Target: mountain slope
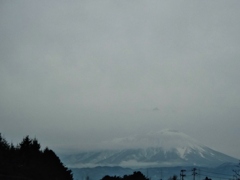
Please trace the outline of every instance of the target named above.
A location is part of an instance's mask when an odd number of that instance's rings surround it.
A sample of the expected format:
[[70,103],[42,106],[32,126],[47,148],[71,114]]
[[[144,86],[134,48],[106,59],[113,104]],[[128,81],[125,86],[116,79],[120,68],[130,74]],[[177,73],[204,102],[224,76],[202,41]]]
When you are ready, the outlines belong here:
[[[180,166],[176,167],[165,167],[143,168],[134,168],[136,169],[117,167],[103,167],[97,166],[99,167],[91,168],[74,168],[72,169],[74,177],[74,179],[88,179],[85,177],[89,177],[89,179],[99,180],[100,179],[106,175],[114,176],[118,176],[122,177],[127,174],[131,174],[135,171],[141,171],[145,176],[150,178],[152,180],[168,179],[174,175],[177,175],[179,180],[179,174],[183,167]],[[197,171],[196,179],[205,179],[205,177],[208,177],[212,179],[232,179],[233,175],[234,174],[232,170],[236,168],[236,164],[229,163],[225,163],[220,166],[216,167],[196,167]],[[184,167],[186,171],[186,177],[183,178],[186,180],[191,180],[193,179],[192,172],[193,167],[189,167]]]
[[105,150],[101,150],[90,152],[83,152],[78,154],[66,156],[62,157],[63,162],[70,167],[85,167],[108,166],[136,167],[180,166],[192,166],[190,165],[199,166],[216,166],[226,162],[237,162],[237,160],[233,158],[203,145],[198,142],[185,134],[174,130],[170,130],[166,129],[155,133],[149,133],[143,136],[138,136],[123,138],[116,139],[110,142],[103,143],[105,147],[110,146],[115,148]]

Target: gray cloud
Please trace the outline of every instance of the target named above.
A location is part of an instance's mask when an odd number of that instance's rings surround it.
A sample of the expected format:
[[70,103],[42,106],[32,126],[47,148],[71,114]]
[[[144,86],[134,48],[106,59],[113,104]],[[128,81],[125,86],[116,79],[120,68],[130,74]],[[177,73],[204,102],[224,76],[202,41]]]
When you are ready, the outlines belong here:
[[[240,38],[239,1],[217,1],[100,1],[75,1],[67,2],[43,1],[39,2],[21,1],[1,2],[0,19],[1,38],[0,49],[1,58],[0,63],[0,110],[1,132],[11,139],[16,140],[27,134],[37,136],[44,144],[57,149],[72,147],[76,145],[80,148],[91,147],[96,142],[139,132],[147,132],[167,128],[178,129],[225,153],[239,157],[239,130],[240,86],[239,79],[240,55],[239,50]],[[161,111],[152,111],[154,107],[158,107]]]

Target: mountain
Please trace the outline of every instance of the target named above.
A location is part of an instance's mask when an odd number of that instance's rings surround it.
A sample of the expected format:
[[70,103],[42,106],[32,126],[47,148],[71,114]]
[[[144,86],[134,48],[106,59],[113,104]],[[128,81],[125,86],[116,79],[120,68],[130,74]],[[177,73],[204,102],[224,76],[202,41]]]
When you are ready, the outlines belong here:
[[191,169],[196,168],[196,180],[202,180],[206,178],[207,177],[211,179],[219,179],[228,180],[232,179],[234,174],[233,169],[236,169],[236,164],[230,163],[225,163],[221,165],[216,167],[195,167],[190,166],[184,167],[180,166],[174,167],[165,167],[143,168],[139,168],[135,169],[118,167],[106,167],[108,166],[100,167],[100,166],[92,168],[73,168],[72,170],[74,178],[75,179],[82,179],[99,180],[103,178],[103,177],[107,175],[112,176],[118,176],[122,177],[125,175],[131,174],[135,171],[139,171],[143,173],[146,177],[148,177],[152,180],[166,180],[175,175],[180,179],[180,178],[179,174],[182,169],[186,170],[184,174],[185,174],[184,180],[192,180],[193,178],[193,173]]
[[185,134],[181,132],[174,130],[165,129],[161,131],[147,134],[143,136],[135,135],[137,136],[116,139],[110,142],[102,142],[103,147],[115,147],[102,150],[98,150],[89,152],[83,152],[76,154],[61,156],[62,161],[69,167],[76,168],[88,167],[105,166],[117,166],[135,168],[153,167],[196,166],[204,166],[206,167],[217,166],[226,162],[232,162],[236,163],[237,159],[234,158],[214,150],[208,147],[203,145],[197,141]]

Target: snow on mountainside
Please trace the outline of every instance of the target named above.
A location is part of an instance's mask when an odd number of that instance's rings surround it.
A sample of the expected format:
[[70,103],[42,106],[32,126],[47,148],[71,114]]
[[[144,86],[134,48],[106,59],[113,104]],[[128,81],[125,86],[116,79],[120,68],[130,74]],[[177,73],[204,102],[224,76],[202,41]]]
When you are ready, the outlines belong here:
[[187,166],[191,165],[200,166],[216,166],[221,164],[225,162],[237,162],[237,160],[231,157],[224,154],[211,149],[199,143],[195,140],[183,133],[173,130],[166,129],[155,133],[149,133],[143,136],[136,136],[116,139],[110,142],[103,142],[103,147],[113,147],[106,150],[101,150],[89,152],[84,152],[77,154],[73,155],[69,155],[62,157],[62,161],[69,167],[85,167],[108,166],[136,167],[146,167],[169,166]]
[[131,137],[121,138],[113,140],[112,142],[105,142],[106,146],[109,143],[114,147],[116,147],[119,149],[139,148],[160,147],[164,149],[162,150],[168,151],[172,149],[177,147],[181,149],[182,148],[184,148],[189,147],[202,149],[201,147],[202,145],[192,138],[181,132],[175,130],[165,129],[164,130],[156,132],[151,132],[147,134],[143,135],[138,135]]

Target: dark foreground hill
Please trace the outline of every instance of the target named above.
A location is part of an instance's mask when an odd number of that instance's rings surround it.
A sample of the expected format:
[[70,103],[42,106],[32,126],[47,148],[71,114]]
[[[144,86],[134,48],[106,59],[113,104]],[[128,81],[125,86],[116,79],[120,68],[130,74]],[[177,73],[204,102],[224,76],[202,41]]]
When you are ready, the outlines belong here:
[[51,150],[47,148],[42,151],[40,149],[40,145],[36,139],[31,139],[27,136],[23,139],[21,143],[16,146],[11,145],[0,135],[0,179],[3,180],[50,180],[54,179],[63,180],[71,180],[73,179],[71,170],[70,170],[64,166],[56,154]]

